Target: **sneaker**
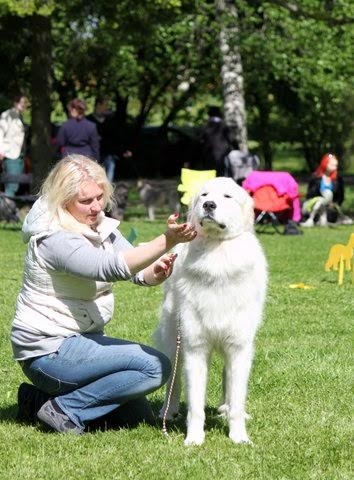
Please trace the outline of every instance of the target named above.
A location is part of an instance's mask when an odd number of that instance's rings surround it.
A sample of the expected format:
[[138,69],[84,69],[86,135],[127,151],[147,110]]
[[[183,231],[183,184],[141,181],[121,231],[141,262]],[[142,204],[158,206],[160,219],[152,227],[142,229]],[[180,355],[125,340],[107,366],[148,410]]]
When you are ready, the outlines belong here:
[[40,409],[37,414],[37,417],[47,426],[49,426],[53,429],[58,432],[65,433],[70,433],[74,434],[79,435],[83,434],[83,430],[75,425],[69,418],[60,408],[56,403],[54,399],[47,401]]
[[21,423],[25,423],[34,424],[38,422],[37,413],[44,403],[48,401],[51,398],[50,395],[40,390],[33,385],[27,383],[23,383],[19,385],[17,397],[18,401],[18,411],[16,419]]
[[314,225],[314,220],[311,218],[309,218],[305,221],[300,223],[300,226],[303,227],[313,227]]
[[285,225],[283,234],[286,235],[302,235],[303,233],[298,227],[296,223],[294,221],[290,220],[288,220],[288,221]]
[[340,224],[345,225],[352,225],[354,223],[352,219],[349,217],[345,215],[344,214],[341,218],[340,216],[339,222]]

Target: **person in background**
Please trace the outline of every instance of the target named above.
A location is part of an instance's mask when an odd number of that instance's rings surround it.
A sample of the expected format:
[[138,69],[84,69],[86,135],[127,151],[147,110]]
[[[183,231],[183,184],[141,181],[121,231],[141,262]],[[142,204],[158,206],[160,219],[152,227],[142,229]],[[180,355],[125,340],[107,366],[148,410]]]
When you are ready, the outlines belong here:
[[[23,120],[23,115],[26,110],[28,103],[27,97],[24,94],[20,93],[13,97],[13,107],[1,113],[0,122],[0,163],[2,163],[3,172],[9,174],[20,175],[24,170],[24,160],[23,153],[25,142],[25,126]],[[14,197],[19,187],[18,183],[8,182],[5,186],[5,194],[10,197]]]
[[18,296],[11,334],[14,358],[18,361],[24,373],[33,384],[21,383],[18,393],[19,420],[30,420],[37,416],[45,426],[62,433],[82,434],[96,421],[108,416],[122,417],[124,411],[129,413],[130,417],[151,418],[151,409],[144,396],[164,385],[171,372],[170,362],[163,354],[149,346],[103,335],[105,326],[113,317],[114,307],[113,283],[122,280],[130,280],[140,286],[158,285],[170,276],[177,255],[168,252],[177,244],[193,240],[197,233],[190,223],[177,224],[178,213],[168,218],[165,232],[143,245],[134,248],[117,229],[119,221],[105,216],[104,209],[111,204],[113,189],[102,166],[85,156],[72,154],[59,161],[43,183],[40,196],[28,214],[23,225],[23,239],[27,245],[22,288]]
[[323,156],[319,165],[311,177],[308,186],[306,198],[302,208],[302,213],[307,219],[301,223],[301,227],[312,227],[316,224],[323,226],[327,226],[329,220],[332,223],[353,224],[352,220],[341,212],[340,207],[344,200],[344,186],[343,179],[338,174],[338,159],[333,153],[328,153]]
[[110,111],[108,97],[96,97],[94,110],[91,114],[87,116],[88,120],[96,124],[99,137],[100,147],[100,163],[102,164],[106,171],[107,176],[110,182],[114,181],[116,173],[116,166],[120,158],[129,158],[132,156],[132,152],[127,148],[121,140],[122,134],[121,130],[122,125],[119,121],[119,117],[116,112]]
[[231,142],[229,129],[223,120],[220,108],[212,105],[208,110],[208,119],[206,124],[202,131],[201,138],[201,145],[203,161],[202,169],[216,169],[217,173],[217,176],[225,176],[225,157],[232,149],[232,142]]
[[96,125],[86,119],[85,114],[86,108],[86,104],[83,100],[76,98],[69,102],[68,109],[69,119],[61,125],[57,134],[56,143],[63,157],[69,154],[75,153],[87,156],[98,161],[100,160],[99,147],[99,140]]
[[[93,112],[86,116],[87,120],[94,123],[96,126],[99,141],[100,159],[100,163],[105,167],[106,146],[108,141],[106,129],[106,119],[111,113],[109,109],[109,102],[107,97],[102,96],[96,98]],[[107,174],[107,168],[106,171]]]

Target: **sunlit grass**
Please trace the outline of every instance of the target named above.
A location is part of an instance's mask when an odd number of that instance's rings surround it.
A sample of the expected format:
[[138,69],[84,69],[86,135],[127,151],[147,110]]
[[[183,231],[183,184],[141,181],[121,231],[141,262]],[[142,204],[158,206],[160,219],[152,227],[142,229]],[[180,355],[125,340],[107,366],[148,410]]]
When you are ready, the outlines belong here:
[[[334,243],[346,243],[353,228],[343,227],[327,229],[313,228],[300,236],[260,235],[269,263],[269,288],[264,323],[257,336],[255,360],[251,376],[247,409],[253,418],[248,423],[248,429],[255,446],[236,446],[228,439],[226,424],[217,417],[216,411],[221,391],[221,361],[217,356],[213,358],[208,386],[206,440],[202,447],[183,447],[184,420],[168,425],[170,440],[163,436],[160,429],[141,425],[137,429],[91,433],[79,438],[41,432],[39,428],[15,423],[17,386],[25,379],[20,369],[11,358],[9,332],[16,298],[21,282],[24,249],[18,229],[0,228],[1,279],[0,284],[1,311],[0,336],[0,421],[0,478],[26,480],[96,479],[137,479],[148,480],[181,479],[314,480],[325,479],[332,480],[352,478],[351,462],[352,360],[352,324],[354,313],[354,286],[347,271],[342,286],[337,286],[337,272],[324,272],[324,265],[330,246]],[[119,282],[115,285],[116,307],[114,318],[107,328],[108,334],[151,344],[151,334],[157,324],[159,307],[162,297],[162,287],[140,288],[126,282]],[[145,241],[163,231],[166,212],[161,212],[157,222],[143,221],[144,212],[133,207],[120,227],[125,235],[134,227],[138,234],[137,242]],[[150,397],[156,413],[161,406],[164,393],[162,389]],[[289,284],[307,284],[311,289],[290,289]]]

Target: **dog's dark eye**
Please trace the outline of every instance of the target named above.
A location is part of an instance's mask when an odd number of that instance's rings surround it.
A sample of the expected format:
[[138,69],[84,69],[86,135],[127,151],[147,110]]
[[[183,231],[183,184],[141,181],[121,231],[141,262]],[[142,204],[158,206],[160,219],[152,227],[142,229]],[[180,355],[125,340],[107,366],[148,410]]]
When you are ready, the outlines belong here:
[[224,194],[224,197],[227,198],[232,198],[232,196],[227,194]]
[[201,196],[207,196],[207,193],[202,193]]

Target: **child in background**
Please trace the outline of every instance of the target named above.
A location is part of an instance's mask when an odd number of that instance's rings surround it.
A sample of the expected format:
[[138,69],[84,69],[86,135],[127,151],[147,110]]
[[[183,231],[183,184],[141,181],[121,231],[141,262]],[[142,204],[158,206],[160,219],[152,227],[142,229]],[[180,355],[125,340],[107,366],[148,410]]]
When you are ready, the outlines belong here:
[[302,214],[309,217],[305,221],[301,223],[301,227],[312,227],[316,224],[327,227],[328,221],[346,224],[353,224],[352,220],[341,212],[340,207],[344,200],[344,185],[343,180],[338,174],[338,159],[333,153],[328,153],[323,156],[319,165],[311,177],[308,186],[307,196],[302,208]]

